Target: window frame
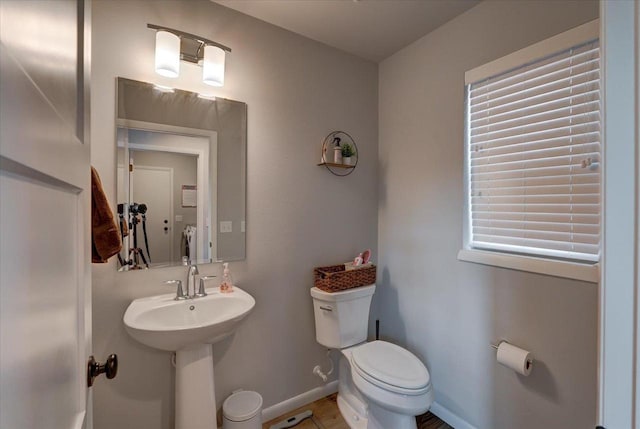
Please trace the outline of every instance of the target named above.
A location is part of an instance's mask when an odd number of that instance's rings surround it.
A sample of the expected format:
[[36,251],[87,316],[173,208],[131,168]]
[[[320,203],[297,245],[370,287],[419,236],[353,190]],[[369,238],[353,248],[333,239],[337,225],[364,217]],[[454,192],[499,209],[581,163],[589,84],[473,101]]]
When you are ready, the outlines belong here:
[[[465,97],[464,102],[465,110],[464,127],[465,131],[464,148],[464,200],[463,245],[457,256],[458,260],[463,261],[578,280],[596,283],[600,280],[600,262],[574,261],[528,254],[520,254],[487,249],[475,248],[471,246],[470,172],[469,99],[470,84],[508,71],[537,60],[592,40],[599,38],[599,20],[596,19],[503,57],[473,69],[465,73]],[[601,234],[600,247],[602,249],[602,222],[600,222],[600,230]],[[602,186],[601,184],[600,203],[602,208]]]

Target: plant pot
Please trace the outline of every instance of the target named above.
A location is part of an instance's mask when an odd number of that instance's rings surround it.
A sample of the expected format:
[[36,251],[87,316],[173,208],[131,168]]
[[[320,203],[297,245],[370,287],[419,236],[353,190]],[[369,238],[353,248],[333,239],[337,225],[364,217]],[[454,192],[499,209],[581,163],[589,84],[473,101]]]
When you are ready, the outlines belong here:
[[343,157],[342,159],[342,163],[345,165],[352,165],[352,157]]

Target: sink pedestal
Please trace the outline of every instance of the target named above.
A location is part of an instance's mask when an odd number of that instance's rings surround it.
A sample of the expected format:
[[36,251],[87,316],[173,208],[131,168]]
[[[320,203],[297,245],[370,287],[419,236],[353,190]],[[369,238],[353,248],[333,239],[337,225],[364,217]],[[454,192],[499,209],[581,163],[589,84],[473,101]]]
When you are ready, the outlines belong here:
[[217,429],[216,414],[216,406],[214,384],[212,344],[196,344],[176,352],[175,413],[176,420],[175,429]]

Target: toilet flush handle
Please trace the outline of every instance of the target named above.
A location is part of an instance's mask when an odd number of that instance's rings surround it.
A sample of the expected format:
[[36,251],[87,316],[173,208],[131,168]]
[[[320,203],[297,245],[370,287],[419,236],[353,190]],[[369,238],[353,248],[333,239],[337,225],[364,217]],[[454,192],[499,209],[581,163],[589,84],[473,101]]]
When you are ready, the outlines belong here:
[[322,310],[332,312],[333,310],[331,306],[320,306],[319,308]]

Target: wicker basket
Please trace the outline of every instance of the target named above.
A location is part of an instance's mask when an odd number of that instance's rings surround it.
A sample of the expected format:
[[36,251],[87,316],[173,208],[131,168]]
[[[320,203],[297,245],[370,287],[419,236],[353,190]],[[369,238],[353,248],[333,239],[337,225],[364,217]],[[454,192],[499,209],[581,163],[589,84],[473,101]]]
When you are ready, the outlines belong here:
[[372,264],[362,268],[358,268],[346,271],[344,264],[322,267],[316,267],[314,270],[314,283],[316,287],[326,292],[336,292],[352,288],[374,284],[376,281],[376,266]]

